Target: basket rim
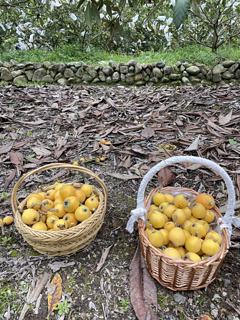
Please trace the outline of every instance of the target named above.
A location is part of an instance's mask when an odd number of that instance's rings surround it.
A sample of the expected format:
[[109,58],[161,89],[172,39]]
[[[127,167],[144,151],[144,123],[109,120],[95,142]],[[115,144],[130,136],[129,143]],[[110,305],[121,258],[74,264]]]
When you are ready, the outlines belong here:
[[[164,254],[151,244],[146,235],[144,231],[144,221],[139,218],[138,221],[138,226],[140,241],[146,247],[148,246],[155,256],[159,258],[163,259],[168,263],[176,264],[187,267],[192,268],[197,267],[195,266],[209,265],[216,261],[221,260],[225,257],[227,250],[228,252],[229,246],[228,233],[226,228],[221,229],[222,239],[223,237],[222,245],[220,249],[216,255],[205,260],[197,262],[187,261],[168,256]],[[152,195],[159,190],[167,190],[171,191],[172,190],[187,191],[195,195],[199,194],[194,190],[188,188],[176,187],[165,187],[163,188],[158,188],[152,189],[149,193],[144,199],[144,207],[145,209]],[[222,215],[216,205],[212,208],[217,215],[218,218],[222,218]],[[143,239],[144,241],[146,243],[143,243]]]
[[[89,218],[85,220],[73,227],[68,229],[58,231],[54,231],[54,236],[63,235],[63,231],[66,236],[69,232],[75,231],[76,233],[85,227],[85,225],[92,221],[96,220],[96,215],[101,216],[105,214],[104,209],[103,211],[101,207],[106,201],[103,194],[102,193],[98,188],[93,185],[91,185],[96,192],[98,193],[99,199],[99,205],[97,209]],[[19,205],[17,210],[14,213],[14,218],[16,214],[17,215],[18,215],[20,219],[19,219],[18,223],[20,223],[26,231],[30,234],[30,233],[33,229],[29,226],[24,223],[23,222],[21,218],[21,214],[19,210],[19,206],[23,205],[23,208],[27,202],[27,198],[25,198]],[[39,230],[35,230],[34,228],[34,231],[35,235],[40,234],[38,235],[48,234],[49,236],[49,231]],[[54,185],[49,185],[45,187],[55,187],[56,185],[52,184]],[[75,185],[76,184],[69,183],[64,183],[67,184]],[[79,185],[80,185],[80,183],[76,183]],[[37,191],[40,190],[39,188]]]

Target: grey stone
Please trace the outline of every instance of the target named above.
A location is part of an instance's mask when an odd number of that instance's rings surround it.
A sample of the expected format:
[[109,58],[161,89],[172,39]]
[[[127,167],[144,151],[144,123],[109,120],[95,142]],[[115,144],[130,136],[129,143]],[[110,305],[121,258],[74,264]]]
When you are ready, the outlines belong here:
[[128,72],[128,66],[123,65],[125,66],[120,66],[120,73],[127,74]]
[[25,71],[25,73],[27,77],[28,80],[31,81],[32,81],[32,78],[35,71],[33,70],[29,70]]
[[220,74],[226,71],[226,67],[225,69],[221,64],[219,64],[215,66],[214,67],[212,71],[212,73],[213,75]]
[[157,83],[158,83],[158,81],[157,77],[154,77],[150,79],[150,82]]
[[170,66],[165,66],[164,69],[164,75],[168,75],[172,73],[173,72],[173,68]]
[[161,61],[157,62],[154,64],[155,67],[160,68],[164,68],[165,66],[165,62]]
[[126,75],[126,79],[128,77],[133,77],[134,75],[134,73],[127,73]]
[[3,67],[1,71],[1,79],[7,81],[13,80],[12,79],[12,75],[11,73],[7,68]]
[[200,83],[201,82],[201,78],[200,80],[199,78],[194,76],[190,76],[189,79],[192,83]]
[[206,75],[208,71],[206,67],[205,67],[203,64],[200,68],[201,73],[204,75]]
[[100,79],[99,78],[95,78],[92,82],[92,83],[96,83],[100,82]]
[[[148,64],[147,63],[143,63],[142,66],[143,70],[144,69],[148,68]],[[155,63],[155,65],[156,65],[156,64]]]
[[209,70],[206,76],[207,80],[212,80],[212,72],[213,71]]
[[14,78],[21,75],[23,72],[23,70],[19,70],[15,71],[12,71],[11,73],[13,78]]
[[47,70],[51,65],[52,64],[48,61],[44,61],[46,62],[43,62],[43,68],[44,66]]
[[187,62],[185,62],[181,65],[185,66],[183,67],[186,68],[190,67],[190,64]]
[[105,82],[106,81],[106,77],[104,73],[101,71],[99,71],[98,76],[101,81],[101,82]]
[[70,62],[65,65],[68,67],[70,67],[75,65],[75,62]]
[[169,75],[169,79],[172,80],[181,80],[181,75],[179,74],[173,74],[173,73]]
[[82,77],[85,73],[83,69],[81,68],[79,68],[76,73],[76,75],[78,78],[82,78]]
[[84,64],[84,62],[82,61],[78,62],[75,62],[75,65],[73,65],[77,68],[79,68],[83,66]]
[[142,67],[140,63],[137,63],[135,66],[135,74],[137,74],[141,72],[142,71]]
[[216,309],[212,309],[211,311],[211,315],[215,317],[216,319],[218,315],[218,310]]
[[181,74],[185,77],[189,77],[189,75],[187,71],[183,71],[183,74]]
[[230,72],[234,73],[238,68],[239,67],[239,63],[234,63],[229,69]]
[[226,292],[222,292],[222,296],[225,297],[229,294]]
[[70,67],[70,68],[74,73],[77,72],[77,68],[76,68],[73,66]]
[[57,82],[58,80],[62,78],[62,74],[61,73],[57,73],[55,77],[55,81]]
[[178,60],[175,64],[175,66],[179,68],[181,66],[181,62],[179,61]]
[[122,73],[120,75],[121,82],[125,82],[126,78],[126,75]]
[[61,78],[56,82],[60,85],[66,85],[68,83],[67,79],[63,78]]
[[19,64],[18,61],[17,61],[13,59],[11,59],[10,62],[12,66],[17,66]]
[[68,84],[77,84],[81,82],[81,80],[77,77],[72,77],[74,78],[69,78],[68,80]]
[[240,79],[240,69],[237,69],[236,73],[235,71],[235,75],[236,79]]
[[94,69],[98,72],[99,70],[103,70],[99,68],[101,67],[99,66],[95,66]]
[[5,61],[3,64],[3,67],[7,68],[11,68],[12,66],[12,64],[8,62]]
[[45,77],[47,74],[47,72],[45,68],[39,68],[41,69],[37,69],[34,73],[32,79],[33,82],[41,82],[44,76]]
[[149,81],[150,77],[148,75],[144,77],[144,81],[147,82]]
[[143,81],[138,81],[134,84],[137,86],[145,85],[145,82]]
[[94,78],[89,75],[85,74],[82,76],[82,80],[87,82],[91,82],[93,79]]
[[134,81],[133,77],[126,77],[126,79],[125,80],[127,84],[133,84],[134,82]]
[[112,60],[109,61],[109,66],[113,68],[114,69],[115,69],[119,66]]
[[89,67],[87,64],[83,64],[85,65],[82,65],[82,69],[85,70]]
[[112,83],[112,78],[113,77],[109,76],[107,77],[106,78],[106,82],[108,83]]
[[0,62],[0,67],[4,66],[3,65],[3,62],[1,60]]
[[28,65],[23,68],[26,70],[30,70],[34,69],[33,65]]
[[58,63],[60,64],[57,64],[58,72],[59,72],[63,74],[66,68],[66,65],[62,63]]
[[209,86],[210,84],[211,86],[211,82],[205,79],[203,79],[202,81],[201,79],[201,84]]
[[179,81],[173,81],[172,80],[171,85],[176,86],[181,86],[182,84],[182,82],[178,80]]
[[33,63],[33,67],[36,71],[36,69],[39,69],[43,67],[43,64],[39,62],[35,62]]
[[[17,68],[20,69],[22,69],[26,66],[23,64],[18,64]],[[0,65],[1,67],[1,62]]]
[[137,63],[137,61],[135,60],[131,60],[128,62],[128,66],[135,66]]
[[129,68],[129,72],[135,72],[135,67],[134,66],[130,66]]
[[186,69],[185,68],[182,64],[180,67],[180,71],[182,72]]
[[194,76],[198,74],[199,72],[200,74],[200,69],[196,66],[191,66],[187,68],[186,69],[186,70],[189,74]]
[[201,72],[196,76],[201,79],[205,79],[205,77]]
[[120,76],[119,72],[114,72],[112,76],[113,83],[114,82],[118,82],[120,80]]
[[143,77],[147,76],[147,73],[143,70],[142,69],[141,73],[143,76]]
[[28,80],[26,76],[24,75],[19,75],[21,76],[16,76],[18,77],[14,78],[13,83],[15,83],[16,84],[21,82],[22,83],[27,84],[28,82]]
[[212,81],[216,83],[221,81],[222,79],[221,74],[213,74]]
[[94,67],[90,66],[86,68],[87,73],[93,78],[95,78],[98,74],[98,73],[95,69]]
[[151,73],[151,72],[150,68],[146,68],[146,70],[145,70],[148,75],[152,74]]
[[153,76],[159,78],[157,79],[161,79],[163,77],[163,73],[161,71],[158,67],[154,67],[156,68],[153,68],[152,72]]
[[176,303],[178,303],[185,302],[187,299],[188,298],[184,296],[179,293],[175,293],[174,295],[173,293],[173,298]]
[[53,83],[54,81],[54,79],[49,75],[45,75],[47,76],[43,77],[42,82],[47,83]]
[[190,84],[190,82],[188,78],[186,77],[182,77],[182,83],[185,84]]
[[66,78],[70,78],[75,76],[74,72],[69,68],[66,68],[64,72],[64,77]]
[[170,81],[168,77],[163,77],[161,80],[162,83],[166,83]]
[[227,70],[228,71],[226,71],[222,74],[222,78],[228,80],[233,79],[234,78],[234,74]]
[[227,60],[222,62],[223,67],[228,68],[232,66],[232,65],[236,62],[231,60]]
[[134,76],[135,81],[139,81],[142,80],[143,77],[142,74],[137,74],[136,76],[135,74],[135,78]]
[[120,62],[119,65],[120,66],[128,66],[128,64],[124,62]]
[[51,70],[51,71],[48,70],[47,74],[48,74],[53,78],[55,78],[56,74],[56,71]]
[[107,76],[111,76],[113,73],[113,68],[109,66],[104,66],[102,70]]

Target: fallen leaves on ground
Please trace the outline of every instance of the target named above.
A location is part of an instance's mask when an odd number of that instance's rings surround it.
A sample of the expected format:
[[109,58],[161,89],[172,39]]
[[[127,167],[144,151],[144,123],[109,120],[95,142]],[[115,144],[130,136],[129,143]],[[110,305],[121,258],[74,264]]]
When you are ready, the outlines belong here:
[[56,286],[55,290],[53,294],[48,294],[48,318],[47,318],[48,320],[50,315],[57,306],[58,302],[60,301],[62,293],[62,281],[61,277],[57,272],[56,274],[52,280],[51,283],[52,285]]

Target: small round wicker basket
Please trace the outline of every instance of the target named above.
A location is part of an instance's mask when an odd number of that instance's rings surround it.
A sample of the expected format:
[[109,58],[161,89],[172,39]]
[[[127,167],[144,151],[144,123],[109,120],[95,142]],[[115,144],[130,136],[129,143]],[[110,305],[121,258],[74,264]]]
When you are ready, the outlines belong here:
[[[13,189],[11,200],[12,209],[14,214],[14,222],[17,229],[27,243],[33,247],[38,252],[45,255],[54,256],[59,256],[72,254],[88,246],[93,239],[94,239],[102,225],[106,209],[108,195],[106,186],[102,180],[90,170],[83,167],[61,163],[53,163],[36,169],[23,175],[16,184]],[[99,198],[99,205],[97,209],[91,217],[72,228],[64,230],[52,232],[35,230],[23,223],[20,212],[25,208],[27,199],[24,199],[20,204],[17,199],[17,192],[22,183],[29,177],[34,174],[51,169],[57,169],[59,168],[72,170],[87,174],[94,178],[100,185],[102,187],[103,193],[93,185],[92,187],[94,192]],[[49,185],[44,188],[45,191],[55,188],[56,185]],[[73,186],[77,189],[81,187],[81,184],[74,183]],[[36,193],[42,192],[42,189],[37,189]]]
[[[231,227],[232,217],[234,213],[235,197],[234,188],[231,179],[223,169],[209,160],[195,157],[188,157],[180,156],[178,157],[173,157],[163,161],[154,167],[145,175],[139,188],[137,203],[138,203],[137,209],[132,211],[133,215],[128,222],[127,230],[131,233],[134,221],[138,220],[138,227],[142,254],[145,259],[149,271],[152,275],[159,283],[168,288],[175,291],[184,290],[196,290],[208,286],[215,278],[229,249],[229,240],[231,233]],[[145,226],[145,221],[147,214],[147,209],[152,202],[152,197],[156,192],[177,194],[178,193],[187,193],[194,198],[198,193],[193,190],[185,188],[178,188],[168,187],[159,189],[157,188],[153,190],[144,198],[145,189],[148,183],[155,173],[166,166],[185,161],[202,164],[212,169],[224,178],[228,191],[228,209],[223,219],[218,207],[214,206],[212,210],[214,211],[217,223],[216,231],[220,233],[223,239],[221,247],[218,253],[214,256],[200,262],[195,262],[178,259],[165,255],[151,244],[146,235],[144,230]]]

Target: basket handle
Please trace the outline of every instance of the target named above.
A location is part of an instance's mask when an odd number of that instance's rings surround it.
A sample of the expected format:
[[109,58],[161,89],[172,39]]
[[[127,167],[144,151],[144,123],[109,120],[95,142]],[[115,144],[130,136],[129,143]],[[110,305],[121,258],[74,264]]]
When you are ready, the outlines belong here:
[[[218,221],[223,223],[219,226],[222,228],[228,228],[229,240],[232,232],[232,222],[234,213],[235,201],[235,196],[234,187],[231,179],[225,170],[218,165],[214,162],[207,159],[198,157],[190,156],[175,156],[162,161],[150,169],[149,171],[143,178],[140,185],[137,198],[137,208],[131,211],[131,216],[127,224],[126,228],[131,234],[133,231],[133,226],[135,221],[139,218],[145,221],[145,216],[146,210],[144,207],[144,195],[146,187],[148,183],[154,175],[156,173],[160,170],[167,166],[175,164],[180,162],[190,162],[195,163],[202,164],[216,172],[222,177],[226,184],[228,193],[228,199],[227,210],[223,218],[219,218]],[[237,224],[236,220],[234,217],[234,224]]]
[[107,203],[108,192],[105,184],[99,177],[90,170],[84,167],[77,166],[69,164],[61,163],[53,163],[46,165],[28,172],[21,177],[15,185],[12,192],[11,201],[11,203],[13,210],[14,215],[17,209],[18,205],[17,192],[22,183],[29,177],[34,174],[52,169],[62,168],[65,169],[69,169],[77,171],[88,174],[89,175],[96,179],[101,186],[103,190],[105,198],[106,199],[105,204]]

